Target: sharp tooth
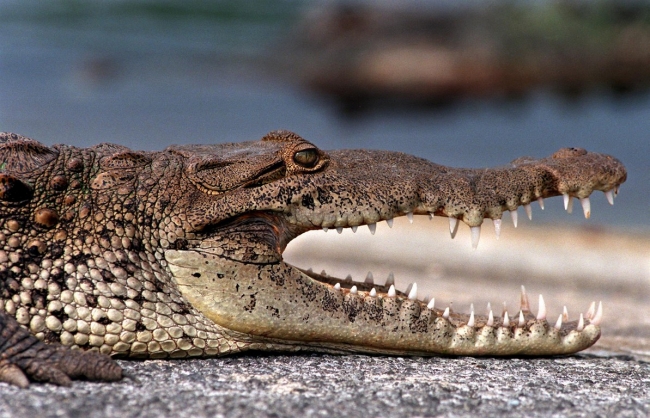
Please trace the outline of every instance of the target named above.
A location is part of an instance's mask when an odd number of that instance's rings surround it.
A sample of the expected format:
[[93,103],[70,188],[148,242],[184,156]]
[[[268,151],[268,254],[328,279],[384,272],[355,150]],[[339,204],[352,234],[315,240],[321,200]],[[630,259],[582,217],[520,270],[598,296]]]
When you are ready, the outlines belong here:
[[547,313],[545,303],[542,295],[540,293],[539,298],[539,304],[537,318],[539,320],[544,320],[546,319],[546,315]]
[[587,198],[581,198],[580,200],[583,210],[585,218],[588,219],[590,218],[591,210],[590,206],[590,202],[589,197],[585,197]]
[[369,294],[371,298],[372,297],[376,297],[377,293],[375,288],[372,288]]
[[322,229],[326,234],[328,232],[329,228],[325,227],[323,227]]
[[530,204],[526,204],[525,206],[524,204],[524,208],[528,218],[530,219],[528,220],[532,220],[532,208]]
[[454,239],[458,230],[458,219],[454,217],[449,217],[449,227],[452,240],[453,239]]
[[515,209],[510,211],[512,221],[515,228],[517,228],[518,220],[518,216],[517,209]]
[[367,224],[367,225],[372,235],[374,235],[376,231],[376,223]]
[[357,286],[356,285],[351,287],[350,292],[352,294],[357,294],[358,292]]
[[365,283],[372,284],[374,284],[374,278],[372,272],[369,271],[365,279]]
[[470,227],[471,235],[471,239],[472,247],[473,249],[477,249],[480,237],[480,233],[481,229],[480,226],[473,226],[475,227]]
[[602,321],[603,311],[602,306],[602,302],[599,302],[597,310],[594,316],[591,320],[591,324],[598,325],[600,325]]
[[428,302],[427,307],[428,309],[433,310],[435,305],[435,299],[432,299]]
[[587,311],[584,316],[586,320],[587,319],[591,319],[594,316],[596,307],[594,301],[592,301]]
[[474,327],[475,323],[474,311],[473,313],[473,310],[470,314],[470,317],[467,324],[468,327]]
[[346,282],[352,282],[353,279],[352,278],[351,274],[348,274],[345,279]]
[[391,228],[393,227],[393,219],[391,218],[392,219],[387,219],[386,222],[390,229]]
[[410,223],[413,223],[413,212],[407,212],[406,215]]
[[523,316],[523,311],[520,311],[518,321],[518,327],[523,327],[525,323],[524,314]]
[[581,331],[584,329],[584,318],[582,313],[581,312],[578,323],[576,330],[580,332]]
[[510,323],[509,317],[507,312],[505,312],[503,316],[503,327],[509,327]]
[[434,216],[435,215],[431,212],[428,213],[429,220],[432,220]]
[[448,306],[443,313],[443,318],[448,319],[450,314],[450,310]]
[[356,226],[352,226],[351,228],[354,234],[355,232],[356,234],[358,227],[358,226],[354,225]]
[[520,305],[520,310],[526,312],[530,311],[530,306],[528,297],[526,293],[525,287],[522,284],[521,288]]
[[390,285],[394,285],[395,281],[394,273],[390,272],[387,279],[385,283],[386,286]]
[[493,220],[496,238],[498,240],[500,236],[501,230],[501,219],[495,219]]
[[340,283],[336,283],[334,286],[334,289],[339,290],[341,289],[341,287]]
[[543,210],[545,209],[544,205],[544,201],[542,197],[539,197],[537,200],[542,211]]
[[412,285],[410,290],[408,294],[408,299],[412,300],[416,300],[417,298],[417,284],[414,282]]
[[568,213],[572,213],[573,207],[573,200],[571,196],[565,193],[564,195],[563,193],[564,201],[564,205],[565,209]]
[[487,304],[487,310],[489,313],[492,309],[491,306],[491,304],[489,301]]
[[395,297],[396,295],[395,285],[391,285],[388,291],[388,297]]
[[490,327],[492,327],[494,324],[494,318],[492,310],[490,310],[488,314],[488,319],[486,325]]
[[341,234],[343,230],[343,228],[341,227],[336,227],[336,230],[338,234]]
[[561,330],[563,319],[563,314],[559,315],[558,319],[555,325],[554,326],[555,329],[560,330]]
[[563,314],[562,314],[564,322],[569,320],[569,316],[568,311],[565,305],[563,308]]
[[604,193],[607,200],[610,205],[614,205],[614,194],[612,190],[609,190],[605,192]]

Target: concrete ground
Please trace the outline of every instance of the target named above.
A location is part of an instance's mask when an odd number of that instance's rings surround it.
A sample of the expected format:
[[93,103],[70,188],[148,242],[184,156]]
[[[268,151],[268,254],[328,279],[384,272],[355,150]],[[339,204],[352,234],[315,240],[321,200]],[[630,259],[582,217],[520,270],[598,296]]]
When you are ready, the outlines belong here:
[[110,384],[75,382],[71,389],[39,384],[23,390],[0,383],[0,417],[98,417],[305,416],[608,416],[650,416],[650,318],[647,314],[650,298],[650,241],[644,235],[581,229],[560,230],[527,225],[516,230],[505,226],[499,243],[485,227],[478,251],[471,250],[467,231],[461,230],[454,241],[449,240],[446,223],[437,222],[409,224],[398,218],[392,231],[380,224],[374,238],[364,229],[355,234],[311,233],[287,250],[286,258],[293,264],[342,277],[350,271],[357,280],[362,280],[369,265],[380,284],[391,269],[396,273],[398,289],[417,279],[421,295],[432,294],[438,307],[453,302],[456,310],[467,311],[472,301],[479,312],[490,301],[498,313],[505,298],[509,311],[517,312],[519,285],[526,284],[534,311],[537,307],[537,292],[545,295],[551,321],[566,304],[572,320],[594,300],[602,300],[605,307],[602,339],[592,348],[576,356],[538,359],[451,358],[408,358],[354,355],[342,356],[312,354],[292,355],[249,354],[217,359],[191,360],[119,361],[122,366],[139,380]]

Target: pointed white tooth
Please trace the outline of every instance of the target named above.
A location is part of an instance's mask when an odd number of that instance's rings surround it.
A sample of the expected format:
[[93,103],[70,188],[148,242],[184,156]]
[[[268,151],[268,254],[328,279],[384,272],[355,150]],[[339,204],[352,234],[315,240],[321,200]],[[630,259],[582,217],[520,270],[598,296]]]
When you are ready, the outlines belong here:
[[432,220],[434,216],[435,215],[431,212],[428,213],[429,220]]
[[391,285],[388,291],[388,297],[395,297],[396,295],[395,285]]
[[587,198],[581,198],[580,200],[583,210],[585,218],[588,219],[590,218],[591,210],[589,197],[585,197]]
[[365,283],[374,284],[374,278],[372,272],[369,271],[365,279]]
[[391,218],[392,219],[387,219],[386,222],[390,229],[391,228],[393,227],[393,219]]
[[520,310],[525,311],[530,311],[530,305],[528,297],[524,286],[522,284],[521,288],[520,303]]
[[412,300],[416,300],[417,298],[417,284],[414,282],[411,287],[410,291],[408,294],[408,299]]
[[350,292],[352,294],[357,294],[358,292],[357,286],[355,285],[351,287]]
[[489,301],[487,304],[487,310],[488,312],[492,310],[491,305],[491,304]]
[[369,291],[369,296],[374,298],[375,296],[376,298],[377,293],[375,288],[372,288],[370,292]]
[[507,312],[505,312],[503,316],[503,327],[509,327],[510,323],[509,317]]
[[340,283],[336,283],[334,286],[334,289],[339,290],[341,289],[341,287]]
[[320,274],[322,276],[328,277],[327,276],[327,274],[325,270],[322,270]]
[[554,326],[555,329],[560,330],[561,330],[563,320],[563,316],[564,315],[560,314],[557,321]]
[[525,323],[524,314],[523,316],[523,311],[520,311],[518,321],[518,327],[523,327]]
[[475,323],[474,311],[473,313],[473,310],[470,314],[470,317],[467,324],[468,327],[474,327]]
[[325,227],[323,227],[322,229],[326,234],[328,232],[329,228]]
[[394,285],[395,281],[394,273],[390,272],[387,279],[385,283],[385,285]]
[[428,302],[427,307],[428,309],[433,310],[435,305],[435,300],[434,298],[432,299]]
[[449,217],[449,227],[452,240],[453,239],[454,239],[458,230],[458,219],[454,217]]
[[344,280],[347,282],[351,282],[353,280],[351,274],[348,274]]
[[501,219],[495,219],[493,220],[496,238],[498,240],[500,236],[501,230]]
[[532,208],[530,204],[526,204],[525,206],[524,204],[524,208],[528,218],[530,219],[528,220],[532,220]]
[[410,223],[413,223],[413,212],[407,212],[406,215]]
[[584,318],[582,313],[581,312],[578,323],[576,330],[580,332],[581,331],[584,329]]
[[602,321],[603,311],[602,306],[602,302],[599,302],[597,310],[594,316],[591,320],[591,324],[598,325],[600,325]]
[[471,235],[471,241],[472,247],[473,249],[477,249],[480,237],[481,226],[474,226],[470,227]]
[[569,320],[569,316],[568,311],[565,305],[563,308],[563,314],[562,314],[564,322]]
[[544,204],[544,199],[541,197],[540,196],[537,200],[542,211],[543,210],[545,209]]
[[517,228],[518,220],[518,216],[517,209],[515,209],[510,211],[511,218],[513,223],[514,227]]
[[376,223],[372,223],[367,225],[372,235],[374,235],[376,231]]
[[443,318],[448,319],[450,314],[450,310],[448,306],[443,313]]
[[584,316],[585,318],[586,319],[590,319],[594,316],[596,308],[595,301],[592,301],[587,311]]
[[539,298],[539,304],[537,318],[539,320],[545,320],[546,318],[547,313],[545,303],[542,295],[540,293]]
[[573,207],[573,200],[571,196],[567,194],[563,194],[564,200],[564,205],[565,209],[569,214],[572,213]]
[[358,226],[354,225],[356,226],[352,226],[351,228],[354,234],[355,232],[356,234],[358,227]]
[[613,190],[611,190],[604,192],[604,193],[607,200],[610,205],[614,205],[614,197]]
[[336,227],[336,230],[338,234],[341,234],[343,230],[343,228],[341,227]]
[[490,310],[488,314],[488,320],[486,324],[487,326],[492,327],[494,324],[494,318],[492,310]]

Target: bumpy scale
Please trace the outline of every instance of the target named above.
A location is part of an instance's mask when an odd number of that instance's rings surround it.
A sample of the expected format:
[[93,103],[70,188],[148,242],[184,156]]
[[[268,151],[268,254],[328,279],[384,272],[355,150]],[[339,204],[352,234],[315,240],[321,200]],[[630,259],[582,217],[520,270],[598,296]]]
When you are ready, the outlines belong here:
[[501,215],[509,210],[516,224],[516,208],[551,196],[564,195],[568,209],[573,196],[579,199],[589,217],[588,196],[595,190],[603,191],[610,202],[627,175],[624,166],[613,157],[566,148],[543,160],[519,159],[504,167],[480,170],[447,168],[403,153],[361,150],[325,152],[295,134],[281,130],[269,134],[260,141],[215,145],[172,146],[161,152],[137,152],[118,145],[102,144],[85,149],[59,145],[49,147],[16,134],[0,134],[0,379],[24,387],[29,379],[67,384],[70,378],[116,380],[123,373],[106,355],[155,358],[223,355],[251,349],[262,350],[383,353],[405,355],[546,355],[572,353],[590,346],[600,337],[601,305],[573,323],[563,314],[553,326],[548,324],[542,298],[537,316],[531,313],[525,293],[519,313],[495,317],[490,307],[487,316],[460,314],[418,299],[416,284],[404,292],[396,291],[392,275],[383,286],[375,284],[371,274],[361,283],[294,268],[281,259],[288,241],[309,230],[353,228],[366,224],[373,233],[378,221],[392,222],[396,216],[433,215],[449,217],[452,236],[461,220],[472,228],[472,246],[477,247],[483,219],[492,219],[499,233]]

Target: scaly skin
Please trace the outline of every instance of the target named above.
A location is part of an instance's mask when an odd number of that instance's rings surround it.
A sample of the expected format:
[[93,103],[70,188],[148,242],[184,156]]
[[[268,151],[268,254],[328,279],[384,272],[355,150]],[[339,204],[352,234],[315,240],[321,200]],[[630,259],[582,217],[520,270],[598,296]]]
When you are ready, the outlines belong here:
[[[532,315],[524,298],[519,316],[490,318],[443,311],[417,299],[413,289],[408,296],[391,286],[347,282],[300,270],[282,261],[282,253],[288,242],[308,230],[355,227],[410,214],[439,215],[462,220],[473,228],[475,245],[483,218],[500,219],[502,213],[537,199],[563,194],[585,200],[594,189],[612,193],[626,178],[625,168],[613,157],[566,148],[543,160],[519,159],[505,167],[490,169],[453,169],[402,153],[360,150],[325,152],[291,132],[277,131],[259,141],[234,144],[173,146],[161,152],[138,152],[108,143],[85,149],[58,145],[51,148],[12,133],[0,135],[0,379],[25,387],[28,378],[69,385],[69,378],[112,380],[122,378],[122,371],[104,356],[62,349],[60,345],[127,357],[154,358],[222,355],[253,349],[261,350],[387,353],[405,355],[547,355],[572,353],[586,348],[599,338],[602,311],[590,313],[585,320],[548,325],[544,312]],[[45,362],[54,371],[37,373]]]

